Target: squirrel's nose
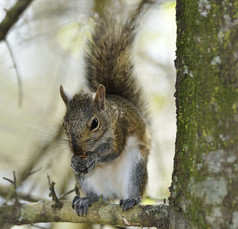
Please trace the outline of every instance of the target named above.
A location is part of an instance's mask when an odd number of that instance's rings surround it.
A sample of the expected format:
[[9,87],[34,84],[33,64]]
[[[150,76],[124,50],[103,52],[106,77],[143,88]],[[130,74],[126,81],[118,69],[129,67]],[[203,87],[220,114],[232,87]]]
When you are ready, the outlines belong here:
[[75,155],[79,155],[83,154],[83,150],[82,149],[79,145],[74,145],[73,143],[73,152]]
[[71,141],[72,149],[72,150],[74,154],[79,155],[83,153],[83,150],[77,142],[75,138],[73,136],[72,138],[72,143]]

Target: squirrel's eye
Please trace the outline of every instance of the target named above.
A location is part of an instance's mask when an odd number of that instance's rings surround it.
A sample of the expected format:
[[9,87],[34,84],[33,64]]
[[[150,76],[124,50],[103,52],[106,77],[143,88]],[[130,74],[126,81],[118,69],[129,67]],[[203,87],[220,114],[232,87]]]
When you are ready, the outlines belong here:
[[95,118],[92,120],[91,127],[90,126],[91,130],[93,130],[97,128],[98,126],[98,120],[99,119]]

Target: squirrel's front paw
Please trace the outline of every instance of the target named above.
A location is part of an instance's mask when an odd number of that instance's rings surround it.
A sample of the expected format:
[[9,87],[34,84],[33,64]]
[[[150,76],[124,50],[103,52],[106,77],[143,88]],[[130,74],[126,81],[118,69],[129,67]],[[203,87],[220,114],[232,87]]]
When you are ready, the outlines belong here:
[[129,209],[133,207],[141,202],[141,197],[136,197],[138,198],[133,198],[122,200],[121,199],[119,204],[122,210],[124,211]]
[[73,155],[72,159],[71,160],[71,166],[76,174],[83,173],[81,174],[85,174],[93,170],[97,162],[98,156],[96,153],[92,152],[90,152],[85,159],[85,157],[81,158],[81,157],[77,155]]
[[72,202],[72,208],[76,210],[77,215],[82,216],[86,214],[87,214],[88,210],[88,209],[92,204],[98,200],[98,198],[96,197],[81,197],[77,195],[78,196],[75,196]]

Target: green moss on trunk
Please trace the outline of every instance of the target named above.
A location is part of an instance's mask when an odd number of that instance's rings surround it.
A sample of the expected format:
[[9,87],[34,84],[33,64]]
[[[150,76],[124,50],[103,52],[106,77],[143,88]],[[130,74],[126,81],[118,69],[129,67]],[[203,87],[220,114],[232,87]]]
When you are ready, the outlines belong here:
[[177,118],[177,129],[176,148],[173,177],[171,188],[170,204],[177,210],[181,211],[194,227],[205,228],[209,227],[214,228],[238,226],[236,215],[238,211],[238,192],[233,190],[238,190],[238,161],[237,157],[238,145],[238,23],[238,1],[200,0],[189,1],[177,0],[177,50],[176,67],[177,71],[176,94]]

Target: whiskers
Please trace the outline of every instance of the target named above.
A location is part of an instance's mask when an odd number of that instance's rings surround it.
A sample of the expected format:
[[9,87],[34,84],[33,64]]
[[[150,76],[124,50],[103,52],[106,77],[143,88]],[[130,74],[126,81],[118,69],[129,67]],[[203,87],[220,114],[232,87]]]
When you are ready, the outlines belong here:
[[70,143],[68,139],[59,137],[60,138],[55,139],[55,143],[59,144],[60,145],[68,145]]
[[60,153],[66,151],[67,149],[68,153],[70,151],[69,146],[69,141],[64,131],[62,124],[58,124],[58,125],[54,127],[53,125],[48,126],[47,129],[39,129],[35,130],[39,137],[38,139],[40,140],[41,144],[45,145],[48,149],[49,150],[53,153],[52,151],[56,151],[56,153]]
[[54,150],[57,150],[55,149],[62,151],[60,152],[68,151],[68,152],[70,151],[70,147],[69,146],[70,142],[67,138],[61,137],[57,137],[59,138],[55,138],[53,144],[51,148]]

